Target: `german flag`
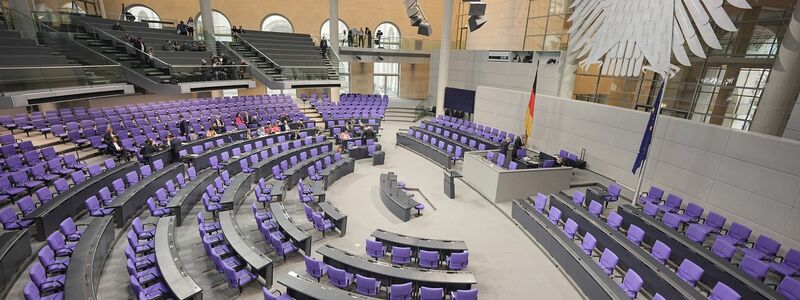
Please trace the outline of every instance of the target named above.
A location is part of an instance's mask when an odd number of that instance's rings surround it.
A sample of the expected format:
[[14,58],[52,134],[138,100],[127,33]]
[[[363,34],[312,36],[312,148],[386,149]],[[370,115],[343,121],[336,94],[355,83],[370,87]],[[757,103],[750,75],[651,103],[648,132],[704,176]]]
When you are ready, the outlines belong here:
[[529,137],[531,133],[531,129],[533,124],[533,120],[535,107],[536,94],[536,90],[538,74],[538,67],[534,77],[532,90],[530,96],[526,114],[525,119],[525,131],[526,137]]

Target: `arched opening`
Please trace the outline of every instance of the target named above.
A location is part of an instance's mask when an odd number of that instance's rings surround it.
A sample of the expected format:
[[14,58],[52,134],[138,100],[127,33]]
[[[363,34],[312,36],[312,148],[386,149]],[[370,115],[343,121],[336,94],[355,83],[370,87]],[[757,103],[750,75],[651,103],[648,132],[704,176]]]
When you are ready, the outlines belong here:
[[142,22],[155,21],[148,23],[150,28],[161,29],[162,25],[157,21],[161,21],[159,15],[154,11],[148,7],[142,5],[133,5],[127,8],[126,11],[132,14],[136,19],[134,20],[138,22]]
[[[214,26],[213,33],[221,38],[229,36],[231,32],[231,24],[229,20],[225,15],[218,11],[214,10],[212,14]],[[203,32],[204,29],[202,21],[202,15],[198,14],[199,15],[195,18],[196,22],[196,32]]]
[[[340,19],[338,25],[339,26],[338,30],[339,40],[341,45],[344,46],[346,41],[346,33],[349,29],[348,25]],[[330,39],[331,36],[330,31],[330,23],[327,19],[322,25],[320,31],[320,36]]]
[[290,21],[286,17],[279,15],[275,14],[267,16],[262,22],[261,27],[262,32],[263,31],[291,33],[294,33],[293,27]]
[[379,43],[379,47],[390,49],[399,49],[401,42],[401,37],[400,32],[398,27],[393,24],[388,22],[384,22],[379,25],[372,35],[377,36],[379,30],[382,34]]

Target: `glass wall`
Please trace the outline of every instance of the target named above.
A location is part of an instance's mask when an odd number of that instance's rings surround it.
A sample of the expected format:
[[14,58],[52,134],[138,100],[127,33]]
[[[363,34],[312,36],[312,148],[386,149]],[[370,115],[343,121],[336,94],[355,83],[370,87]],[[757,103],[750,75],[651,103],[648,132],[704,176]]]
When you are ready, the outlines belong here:
[[387,95],[394,97],[399,97],[399,87],[400,63],[374,63],[374,92],[378,94]]
[[349,93],[350,91],[350,63],[348,62],[339,62],[339,74],[341,83],[340,90],[341,93]]
[[279,32],[288,33],[293,33],[293,27],[289,20],[284,17],[280,15],[270,15],[264,19],[261,25],[261,31]]
[[[664,101],[666,105],[665,114],[738,129],[748,130],[785,32],[796,1],[792,0],[777,0],[766,4],[750,1],[754,8],[747,10],[738,9],[725,3],[724,7],[738,30],[732,33],[715,27],[722,49],[715,49],[705,46],[706,59],[690,55],[692,66],[682,67],[679,73],[669,80]],[[649,71],[633,78],[600,76],[598,66],[592,66],[587,69],[578,68],[573,93],[575,99],[643,110],[649,110],[663,79]],[[525,50],[567,50],[570,9],[566,0],[531,0],[524,44]]]

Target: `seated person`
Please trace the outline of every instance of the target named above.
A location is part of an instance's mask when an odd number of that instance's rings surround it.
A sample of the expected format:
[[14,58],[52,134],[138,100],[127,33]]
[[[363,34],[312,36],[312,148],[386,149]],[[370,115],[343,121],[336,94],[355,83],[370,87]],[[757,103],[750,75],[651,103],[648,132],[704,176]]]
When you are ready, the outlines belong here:
[[119,22],[117,22],[112,26],[112,30],[117,30],[124,31],[124,29]]
[[204,137],[208,138],[210,137],[214,137],[218,134],[216,132],[213,128],[209,128],[206,132],[206,136]]

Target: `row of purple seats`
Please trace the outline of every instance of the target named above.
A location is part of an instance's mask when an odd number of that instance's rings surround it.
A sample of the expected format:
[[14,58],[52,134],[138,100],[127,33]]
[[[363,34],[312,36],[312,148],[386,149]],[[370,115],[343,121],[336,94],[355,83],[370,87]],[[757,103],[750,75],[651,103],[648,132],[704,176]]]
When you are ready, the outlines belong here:
[[429,143],[434,146],[437,147],[443,151],[445,151],[451,155],[451,160],[456,161],[462,159],[463,153],[462,147],[458,146],[454,149],[450,144],[448,148],[443,140],[438,140],[434,137],[431,137],[426,133],[409,129],[408,133],[409,137],[413,137],[426,143]]
[[[459,135],[456,131],[451,132],[447,130],[442,131],[442,129],[440,128],[424,124],[426,123],[420,123],[418,127],[414,131],[434,133],[441,135],[450,140],[455,142],[457,141],[463,144],[468,145],[471,149],[469,150],[477,150],[482,151],[486,149],[486,145],[474,139],[470,138],[466,135]],[[524,151],[524,148],[519,150]]]
[[[597,240],[592,234],[587,232],[582,238],[579,234],[579,227],[576,222],[571,219],[561,222],[561,210],[551,205],[549,210],[545,210],[548,201],[547,196],[539,193],[534,201],[533,206],[536,211],[545,215],[550,222],[557,226],[561,226],[564,234],[572,240],[581,240],[580,246],[586,255],[594,257]],[[687,259],[683,260],[676,270],[676,275],[691,285],[696,287],[704,271],[694,263]],[[630,268],[626,273],[620,286],[632,300],[636,298],[643,284],[642,278]],[[611,276],[617,267],[618,257],[614,252],[606,248],[599,257],[597,262],[607,275]],[[722,282],[718,282],[709,295],[709,299],[740,299],[739,294]],[[650,252],[653,258],[665,265],[671,252],[670,248],[660,241],[656,240]],[[632,223],[626,231],[626,239],[638,247],[642,247],[642,243],[645,234],[643,230]],[[611,212],[606,219],[606,225],[615,230],[622,232],[621,225],[623,221],[622,217],[615,212]],[[588,208],[591,215],[598,218],[602,218],[603,205],[593,200]],[[578,192],[573,194],[571,201],[579,207],[583,206],[583,198],[576,197]],[[656,294],[657,298],[661,296]]]
[[[174,182],[172,178],[166,181],[164,187],[157,189],[153,196],[149,197],[146,201],[146,205],[152,217],[161,217],[171,215],[173,212],[171,208],[167,207],[172,197],[173,197],[177,194],[179,190],[186,186],[187,182],[182,172],[176,175]],[[187,175],[190,181],[195,179],[197,174],[194,167],[190,167],[187,171]],[[228,178],[227,171],[225,171],[223,175]],[[214,182],[220,181],[218,177]],[[229,185],[229,180],[225,182]]]
[[137,170],[131,171],[125,174],[124,178],[119,178],[112,181],[112,185],[113,193],[110,188],[104,187],[99,191],[97,196],[91,196],[84,201],[85,204],[90,216],[97,217],[107,216],[113,213],[114,209],[106,206],[112,203],[115,197],[121,195],[125,190],[134,186],[142,179],[152,175],[152,174],[164,168],[164,163],[160,159],[153,162],[152,165],[142,165],[137,172]]
[[462,132],[492,140],[497,143],[504,139],[508,138],[514,141],[515,135],[512,133],[508,133],[497,128],[491,128],[491,127],[448,116],[440,115],[430,121],[437,124],[455,129],[457,129]]
[[85,229],[79,229],[79,226],[75,224],[70,217],[61,222],[59,231],[55,231],[49,235],[46,241],[46,245],[39,250],[37,254],[38,261],[33,262],[29,270],[29,276],[31,280],[25,286],[23,290],[23,294],[26,300],[39,299],[63,299],[64,287],[66,279],[66,273],[70,263],[70,259]]
[[[374,297],[379,293],[382,287],[382,282],[374,278],[361,275],[362,274],[353,274],[326,264],[321,261],[309,256],[304,255],[304,261],[306,269],[306,273],[319,281],[323,276],[327,275],[331,284],[341,289],[351,289],[351,285],[355,282],[355,291],[360,294]],[[412,282],[400,284],[392,284],[388,286],[388,291],[390,299],[411,299],[413,291]],[[419,290],[420,299],[444,299],[444,292],[443,288],[433,288],[421,286]],[[457,300],[477,300],[478,289],[471,289],[469,290],[458,290],[450,292],[450,299]],[[271,293],[265,290],[264,292],[266,299],[281,299],[279,298],[274,298]]]
[[[419,266],[428,269],[438,269],[443,263],[451,270],[465,270],[469,261],[469,252],[467,251],[453,253],[443,257],[436,251],[419,250],[416,260]],[[412,252],[410,247],[404,247],[394,246],[391,250],[391,261],[393,264],[404,265],[409,264],[412,260]],[[368,239],[366,241],[366,251],[367,255],[376,259],[382,259],[386,254],[386,247],[379,241],[375,241]]]
[[228,245],[220,226],[218,222],[206,224],[201,211],[197,216],[198,222],[198,231],[205,250],[207,255],[213,262],[217,271],[224,275],[230,287],[239,289],[240,295],[243,286],[255,281],[258,276],[250,271],[246,266],[242,259],[231,249],[230,245]]
[[663,195],[663,190],[653,186],[648,193],[642,195],[639,200],[640,203],[645,203],[642,209],[645,215],[658,219],[659,215],[663,212],[662,222],[674,230],[683,232],[687,239],[698,244],[703,245],[710,236],[715,237],[711,251],[729,261],[733,254],[737,249],[742,252],[745,257],[750,257],[758,261],[759,270],[771,269],[782,276],[800,276],[800,252],[791,248],[784,257],[778,255],[781,247],[781,243],[763,234],[758,237],[755,242],[748,242],[753,230],[740,223],[734,222],[725,230],[726,217],[711,211],[703,218],[704,209],[697,204],[689,203],[685,208],[681,208],[682,199],[674,194],[670,194],[661,206],[656,203],[662,203],[660,199]]
[[157,265],[155,258],[155,228],[146,229],[138,217],[134,219],[132,229],[128,231],[127,236],[128,244],[126,248],[126,266],[129,276],[129,283],[132,290],[137,299],[167,299],[174,296],[169,288],[163,280],[162,274]]
[[44,162],[40,161],[38,152],[29,152],[25,154],[28,162],[28,166],[24,165],[20,159],[16,157],[12,157],[4,161],[7,170],[0,174],[0,205],[13,200],[24,193],[33,194],[34,189],[42,185],[46,185],[55,182],[62,177],[82,170],[86,165],[78,161],[74,155],[70,154],[63,156],[56,156]]

